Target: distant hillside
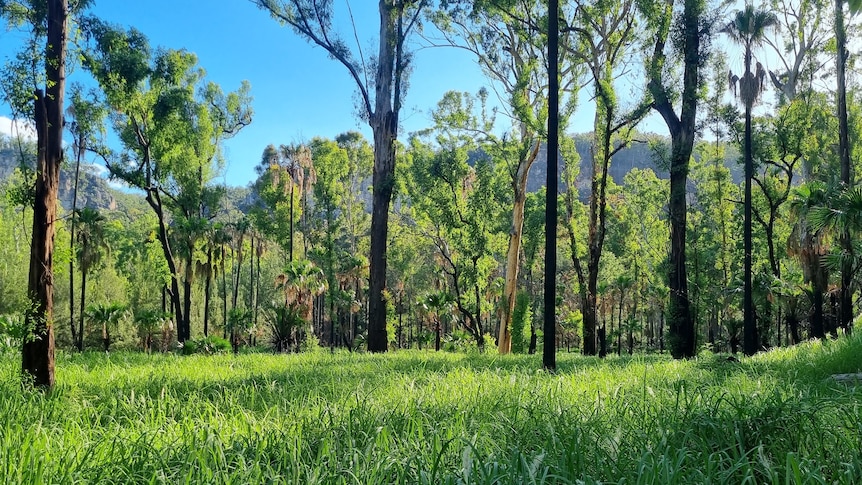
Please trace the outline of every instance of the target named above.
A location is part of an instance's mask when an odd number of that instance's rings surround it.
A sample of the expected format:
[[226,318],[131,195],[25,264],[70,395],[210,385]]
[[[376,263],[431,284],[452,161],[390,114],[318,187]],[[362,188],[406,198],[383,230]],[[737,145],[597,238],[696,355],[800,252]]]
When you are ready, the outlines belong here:
[[[114,210],[120,209],[116,195],[116,191],[109,186],[106,180],[99,176],[98,167],[82,163],[78,187],[78,208],[87,207]],[[61,169],[60,179],[59,196],[61,205],[67,210],[71,210],[74,184],[74,166],[67,165]],[[20,152],[15,147],[4,144],[0,149],[0,180],[6,180],[20,164]],[[35,168],[35,159],[25,155],[25,164],[31,168]]]
[[[611,161],[609,168],[609,172],[615,183],[621,184],[626,174],[633,169],[652,169],[660,179],[669,179],[668,168],[651,144],[663,145],[666,147],[669,143],[669,139],[650,134],[641,136],[639,141],[634,143],[618,152]],[[576,149],[580,158],[580,171],[576,180],[579,192],[583,198],[589,194],[592,171],[592,154],[590,148],[591,134],[579,134],[574,136],[576,143]],[[528,180],[528,191],[533,192],[546,185],[547,175],[547,152],[543,146],[536,161],[531,169]],[[736,162],[737,155],[734,150],[729,150],[724,164],[731,169],[731,175],[735,183],[740,183],[742,179],[742,169]],[[561,175],[565,162],[561,156],[558,162],[558,170]],[[697,152],[693,157],[698,158]],[[566,189],[561,186],[561,191]]]
[[[78,207],[89,207],[106,210],[117,210],[127,213],[131,208],[144,209],[146,205],[141,194],[114,189],[100,174],[99,166],[82,165],[78,193]],[[668,179],[667,167],[656,161],[659,157],[647,141],[659,144],[665,143],[669,140],[653,135],[644,135],[643,141],[635,143],[617,153],[611,162],[609,172],[616,183],[621,183],[625,175],[633,169],[653,169],[660,178]],[[253,202],[253,198],[248,187],[228,187],[223,209],[219,217],[235,221],[239,212],[246,212]],[[576,147],[580,157],[580,172],[576,180],[581,197],[588,197],[591,172],[590,134],[575,135]],[[19,165],[19,154],[17,149],[6,140],[0,140],[0,181],[7,179]],[[546,185],[547,154],[543,146],[531,170],[528,180],[528,191],[533,192]],[[68,210],[72,207],[71,201],[74,181],[74,166],[67,166],[61,171],[60,196],[61,205]],[[737,155],[731,152],[725,165],[730,167],[734,182],[741,182],[741,169],[735,161]],[[565,163],[560,157],[559,168],[561,174]],[[370,191],[363,191],[367,196],[370,210]],[[31,158],[26,162],[32,167],[35,161]]]

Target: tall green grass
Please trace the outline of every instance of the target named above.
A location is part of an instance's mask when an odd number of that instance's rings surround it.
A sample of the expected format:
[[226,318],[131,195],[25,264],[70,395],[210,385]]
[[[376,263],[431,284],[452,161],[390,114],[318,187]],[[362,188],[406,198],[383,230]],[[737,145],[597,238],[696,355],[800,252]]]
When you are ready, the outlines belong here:
[[60,354],[57,363],[57,389],[49,395],[20,389],[17,355],[6,355],[0,362],[0,475],[4,483],[403,483],[407,484],[484,483],[862,483],[862,390],[829,380],[830,374],[862,371],[862,338],[854,338],[774,351],[735,363],[714,355],[683,363],[656,356],[600,360],[560,354],[555,376],[540,371],[540,357],[405,352],[377,355],[320,352],[302,355],[187,356],[130,354]]

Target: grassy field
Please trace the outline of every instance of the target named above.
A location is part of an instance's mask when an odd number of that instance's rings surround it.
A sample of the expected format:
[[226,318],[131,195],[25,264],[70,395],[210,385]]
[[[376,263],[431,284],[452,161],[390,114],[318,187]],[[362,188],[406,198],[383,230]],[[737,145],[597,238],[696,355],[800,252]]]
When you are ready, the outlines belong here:
[[130,354],[59,354],[57,365],[58,389],[49,395],[20,390],[17,355],[6,355],[0,365],[0,476],[4,483],[358,483],[681,483],[862,483],[862,387],[832,381],[830,374],[862,371],[862,338],[854,338],[774,351],[735,363],[722,356],[708,356],[684,363],[657,356],[600,360],[560,354],[557,375],[540,372],[540,357],[401,352],[380,356],[324,352],[302,355],[183,356]]

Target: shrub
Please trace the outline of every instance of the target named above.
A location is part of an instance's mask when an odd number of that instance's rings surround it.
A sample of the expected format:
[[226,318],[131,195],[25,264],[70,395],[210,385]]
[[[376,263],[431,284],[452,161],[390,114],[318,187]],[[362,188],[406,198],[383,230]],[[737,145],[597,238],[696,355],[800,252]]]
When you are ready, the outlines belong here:
[[299,345],[300,341],[299,336],[306,323],[297,309],[287,306],[279,305],[275,305],[270,308],[268,315],[270,334],[270,342],[275,352],[287,352],[291,350],[299,351]]
[[511,349],[512,353],[526,353],[528,349],[529,338],[527,334],[530,321],[532,317],[532,311],[530,305],[530,296],[525,292],[522,291],[517,293],[511,325]]

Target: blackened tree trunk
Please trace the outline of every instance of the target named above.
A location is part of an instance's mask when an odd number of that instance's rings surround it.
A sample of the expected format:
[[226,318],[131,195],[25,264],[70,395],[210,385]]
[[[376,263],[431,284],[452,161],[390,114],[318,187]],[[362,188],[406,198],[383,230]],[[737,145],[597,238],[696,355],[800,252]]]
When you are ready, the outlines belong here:
[[84,341],[85,311],[86,293],[87,275],[89,271],[83,271],[87,268],[82,268],[80,304],[79,327],[79,336],[78,347],[79,351],[83,351],[84,347]]
[[24,379],[36,386],[51,390],[55,382],[54,369],[54,350],[53,305],[54,294],[53,265],[55,226],[60,167],[63,160],[63,114],[65,83],[65,65],[68,9],[67,0],[47,0],[47,34],[45,72],[46,76],[46,91],[36,90],[34,103],[37,138],[37,168],[28,290],[32,303],[26,314],[26,322],[34,337],[27,339],[22,347],[22,370]]
[[559,0],[549,0],[548,41],[548,91],[549,110],[548,121],[547,166],[545,228],[544,317],[543,368],[552,372],[556,370],[556,282],[557,262],[556,258],[557,240],[558,157],[559,153],[559,32]]
[[[837,90],[837,112],[839,124],[839,151],[841,171],[841,182],[845,189],[852,187],[852,182],[848,118],[846,98],[846,63],[848,55],[846,44],[846,31],[843,8],[846,0],[835,0],[835,29],[837,49],[836,64]],[[852,261],[849,256],[852,252],[852,241],[849,228],[845,227],[840,237],[841,248],[845,255],[842,261],[841,274],[839,324],[849,332],[853,318],[851,285],[852,281]]]
[[696,113],[698,101],[699,73],[703,55],[700,43],[700,18],[703,6],[701,0],[684,0],[682,19],[683,60],[684,64],[682,101],[680,115],[675,112],[668,87],[664,85],[662,76],[666,58],[665,49],[668,31],[660,31],[648,67],[648,88],[654,99],[653,108],[661,115],[669,129],[671,139],[669,216],[670,224],[670,258],[669,279],[668,334],[672,355],[676,358],[694,357],[695,332],[688,294],[686,262],[686,233],[687,213],[686,188],[689,165],[696,133]]
[[[187,316],[183,311],[182,300],[179,285],[179,277],[177,263],[170,242],[168,234],[168,225],[159,193],[157,188],[148,182],[146,200],[156,214],[158,222],[158,230],[157,234],[169,269],[170,277],[170,285],[167,290],[171,301],[172,310],[173,314],[174,312],[179,342],[184,342],[182,331],[180,329],[184,327]],[[150,165],[149,148],[145,148],[145,164]]]
[[74,217],[77,207],[77,194],[79,182],[80,167],[83,150],[81,146],[84,137],[82,135],[77,143],[75,171],[73,186],[72,203],[72,208],[71,213],[73,216],[70,222],[70,249],[69,272],[69,302],[71,333],[73,344],[77,347],[79,351],[83,351],[83,334],[82,332],[79,339],[75,323],[74,304],[74,279],[75,243],[76,217]]
[[396,27],[391,0],[380,0],[380,38],[376,84],[375,108],[371,120],[374,143],[373,187],[369,279],[369,301],[368,350],[372,352],[386,352],[388,344],[388,339],[386,327],[386,304],[384,297],[387,264],[386,259],[389,208],[394,184],[395,154],[395,141],[397,137],[398,121],[398,106],[393,107],[393,99],[399,104],[400,92],[396,92],[393,98],[393,83],[396,69],[396,58],[400,63],[400,55],[396,55],[396,45],[400,53],[401,40],[396,41]]
[[[752,278],[753,274],[752,207],[752,181],[754,176],[752,146],[752,130],[751,119],[752,103],[746,99],[745,108],[744,155],[744,219],[743,224],[744,254],[743,325],[743,351],[745,355],[752,355],[757,352],[758,343],[757,330],[754,313]],[[746,47],[745,58],[745,79],[750,78],[752,57],[750,47]]]
[[378,53],[373,63],[366,63],[361,53],[355,57],[347,51],[346,44],[332,29],[332,3],[313,0],[252,0],[256,5],[268,12],[276,19],[292,27],[300,36],[323,49],[346,68],[357,86],[364,114],[373,132],[374,150],[372,213],[370,236],[368,323],[368,350],[372,352],[386,352],[388,344],[386,325],[386,303],[384,299],[387,266],[386,259],[389,207],[393,191],[395,164],[395,142],[398,132],[398,116],[400,111],[405,80],[409,70],[410,57],[404,50],[412,29],[419,27],[422,10],[431,4],[429,0],[378,0],[379,21]]
[[213,277],[213,251],[212,247],[208,247],[207,252],[207,260],[206,267],[207,269],[204,292],[204,305],[203,328],[204,338],[208,337],[208,331],[210,310],[211,285]]

